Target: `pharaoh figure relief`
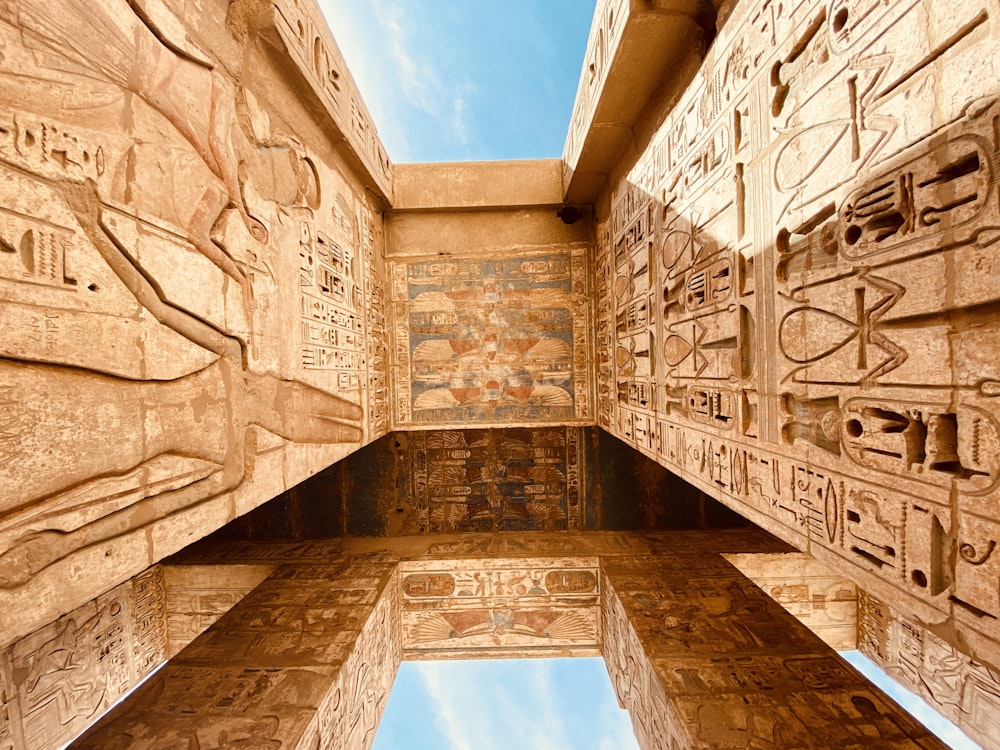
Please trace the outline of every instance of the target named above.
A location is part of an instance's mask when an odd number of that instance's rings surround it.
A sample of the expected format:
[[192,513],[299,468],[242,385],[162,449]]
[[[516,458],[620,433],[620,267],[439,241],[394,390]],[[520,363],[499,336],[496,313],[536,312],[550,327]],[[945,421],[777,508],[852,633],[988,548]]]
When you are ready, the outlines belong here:
[[[61,557],[164,518],[245,483],[251,470],[248,456],[262,431],[295,443],[360,444],[364,436],[362,399],[363,353],[354,378],[313,376],[309,383],[283,347],[282,326],[297,318],[297,278],[285,272],[284,247],[298,248],[319,233],[320,216],[335,216],[335,200],[347,218],[326,232],[357,243],[357,217],[348,185],[269,119],[267,111],[187,31],[162,0],[30,2],[0,3],[0,71],[6,83],[0,94],[0,164],[5,202],[0,211],[0,310],[4,332],[0,363],[0,550],[0,587],[16,587]],[[355,266],[351,286],[363,283]]]

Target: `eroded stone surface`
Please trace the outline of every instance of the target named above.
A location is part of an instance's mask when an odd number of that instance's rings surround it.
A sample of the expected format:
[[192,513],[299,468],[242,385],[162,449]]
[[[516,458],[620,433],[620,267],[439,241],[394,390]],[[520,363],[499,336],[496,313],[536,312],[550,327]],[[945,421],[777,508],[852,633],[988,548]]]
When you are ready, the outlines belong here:
[[598,214],[597,311],[598,421],[606,429],[878,596],[995,666],[1000,664],[996,510],[1000,429],[995,394],[999,302],[994,243],[996,239],[996,17],[989,5],[974,0],[943,6],[936,2],[738,3],[691,84],[636,159],[623,158],[606,194],[608,210]]
[[[0,95],[0,314],[3,318],[0,455],[0,603],[12,615],[3,635],[6,643],[89,599],[88,591],[107,589],[388,430],[385,304],[380,255],[381,211],[368,186],[390,194],[391,168],[329,33],[310,4],[256,2],[193,9],[159,1],[92,3],[69,1],[4,4],[0,11],[3,89]],[[338,145],[335,128],[323,135],[324,118],[332,118],[349,145]]]

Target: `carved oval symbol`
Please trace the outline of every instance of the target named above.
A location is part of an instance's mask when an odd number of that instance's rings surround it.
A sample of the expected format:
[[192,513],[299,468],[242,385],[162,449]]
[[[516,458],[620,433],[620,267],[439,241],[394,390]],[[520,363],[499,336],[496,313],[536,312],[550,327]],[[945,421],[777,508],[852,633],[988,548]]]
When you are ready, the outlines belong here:
[[835,352],[841,348],[857,335],[859,327],[852,322],[830,312],[809,307],[801,307],[787,313],[781,322],[779,333],[780,344],[783,352],[788,359],[800,363],[814,362]]
[[415,598],[451,596],[455,590],[455,580],[450,574],[442,573],[429,573],[427,574],[416,574],[408,575],[403,578],[402,585],[404,595]]
[[672,333],[664,342],[664,354],[667,364],[671,366],[675,366],[684,360],[692,352],[692,347],[690,343],[682,337]]
[[548,572],[545,579],[545,586],[550,593],[559,594],[578,594],[595,592],[597,585],[595,572],[587,570],[557,570]]

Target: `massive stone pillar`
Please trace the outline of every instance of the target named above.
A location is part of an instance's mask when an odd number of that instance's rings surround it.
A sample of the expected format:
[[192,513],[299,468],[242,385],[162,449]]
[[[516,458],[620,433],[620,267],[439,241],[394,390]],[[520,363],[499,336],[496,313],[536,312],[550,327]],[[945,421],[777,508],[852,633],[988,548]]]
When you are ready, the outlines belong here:
[[943,744],[866,680],[815,635],[720,556],[694,545],[666,554],[602,557],[602,628],[605,659],[621,702],[629,709],[640,746],[647,750],[666,748],[845,748],[871,745],[886,748],[944,748]]
[[[591,655],[603,653],[622,704],[628,708],[643,748],[855,747],[876,742],[881,747],[942,747],[812,633],[711,548],[738,553],[778,553],[784,547],[762,533],[711,534],[539,534],[515,539],[502,534],[356,541],[339,544],[230,545],[182,562],[279,564],[271,575],[72,746],[79,749],[255,746],[273,748],[356,750],[370,746],[400,659]],[[34,744],[7,743],[14,748],[54,746],[44,740]],[[56,672],[73,685],[81,673]]]
[[123,704],[72,746],[81,749],[162,748],[248,746],[272,748],[364,748],[370,745],[400,659],[397,561],[389,556],[335,558],[322,564],[285,565],[276,571],[157,673]]

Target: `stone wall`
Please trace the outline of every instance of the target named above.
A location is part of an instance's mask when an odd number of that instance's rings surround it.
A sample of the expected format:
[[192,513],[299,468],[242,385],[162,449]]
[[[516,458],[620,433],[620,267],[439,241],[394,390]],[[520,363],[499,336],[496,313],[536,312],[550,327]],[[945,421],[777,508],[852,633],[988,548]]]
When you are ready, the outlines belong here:
[[30,0],[0,5],[0,306],[4,334],[0,345],[0,606],[6,613],[2,638],[5,644],[74,608],[383,434],[389,428],[385,274],[381,254],[382,210],[391,195],[391,166],[330,34],[313,4],[290,0],[197,4],[155,1]]
[[1000,665],[998,524],[1000,348],[997,240],[998,94],[995,7],[980,1],[744,2],[733,10],[689,88],[661,121],[649,114],[634,130],[652,133],[634,157],[623,157],[600,205],[596,262],[598,422],[615,435],[920,621],[953,633],[953,642],[989,664]]
[[167,656],[167,633],[165,593],[160,567],[153,567],[135,578],[118,586],[14,643],[0,653],[0,749],[59,748],[87,728],[127,692],[160,665]]
[[602,430],[569,426],[392,432],[223,528],[217,535],[227,539],[319,539],[342,536],[388,536],[466,532],[529,532],[563,530],[648,530],[729,528],[750,526],[744,518]]
[[1000,672],[967,656],[939,636],[912,619],[899,615],[890,607],[869,594],[860,591],[858,621],[859,650],[890,676],[927,702],[985,748],[996,747],[1000,732]]

